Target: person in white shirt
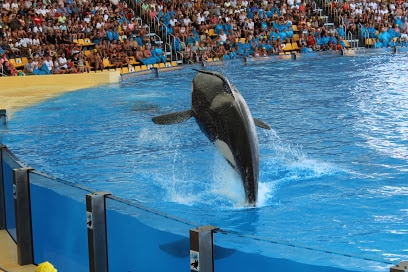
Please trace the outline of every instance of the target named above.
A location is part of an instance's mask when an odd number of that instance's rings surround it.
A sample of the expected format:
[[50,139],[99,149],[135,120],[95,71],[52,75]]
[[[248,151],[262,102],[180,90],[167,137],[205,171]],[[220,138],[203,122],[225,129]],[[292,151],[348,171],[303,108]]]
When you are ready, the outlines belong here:
[[204,15],[199,12],[197,16],[197,21],[200,26],[201,24],[201,23],[205,22],[206,19]]
[[389,2],[389,8],[391,12],[391,14],[394,14],[396,7],[395,2],[391,2],[390,4]]
[[183,23],[187,26],[191,24],[191,19],[187,16],[183,19]]
[[362,10],[360,6],[356,6],[356,8],[354,12],[354,13],[356,16],[361,15],[362,15]]
[[110,1],[111,3],[114,7],[115,9],[119,4],[119,0],[112,0]]
[[227,37],[226,32],[225,34],[223,30],[221,30],[219,35],[220,41],[220,42],[225,43],[226,43],[227,39]]
[[172,27],[174,27],[178,21],[177,20],[174,15],[170,20],[170,22],[169,22]]
[[295,4],[294,0],[287,0],[287,4],[290,8],[291,10],[294,6],[294,2]]
[[61,70],[62,69],[68,69],[67,60],[65,56],[65,53],[62,53],[60,57],[59,55],[58,62]]
[[43,30],[42,26],[40,26],[34,25],[33,32],[35,33],[39,33],[43,32]]
[[23,38],[19,40],[19,45],[20,43],[21,47],[27,48],[29,43],[29,39],[27,38]]
[[385,5],[383,5],[379,12],[380,12],[380,14],[384,15],[388,13],[389,12]]
[[34,38],[32,40],[32,45],[36,46],[40,46],[40,44],[39,35],[37,34],[35,34]]
[[109,12],[106,10],[105,9],[103,17],[105,22],[109,19]]
[[36,13],[39,14],[40,14],[44,17],[46,16],[49,11],[50,10],[46,9],[44,5],[40,6],[40,7],[36,9]]
[[32,1],[28,0],[25,0],[24,3],[25,10],[26,8],[27,10],[31,8],[33,5]]
[[16,13],[19,9],[19,6],[17,0],[13,0],[13,2],[11,4],[11,10],[16,11]]
[[354,1],[355,0],[352,0],[350,4],[349,5],[349,6],[352,12],[353,11],[354,11],[356,7],[356,5]]
[[377,10],[378,5],[376,1],[375,0],[371,0],[369,4],[368,5],[374,8],[373,9],[373,10]]
[[248,18],[247,24],[247,28],[252,31],[254,30],[254,24],[253,20],[249,19]]
[[84,22],[89,23],[90,23],[91,19],[91,15],[87,14],[84,19]]
[[10,2],[11,1],[7,0],[3,2],[2,7],[4,9],[7,11],[10,11],[11,7]]
[[105,24],[103,21],[99,20],[96,24],[95,28],[96,26],[96,29],[101,29]]
[[47,56],[44,61],[44,63],[48,68],[48,70],[52,73],[54,70],[54,65],[52,59],[52,57],[51,56]]

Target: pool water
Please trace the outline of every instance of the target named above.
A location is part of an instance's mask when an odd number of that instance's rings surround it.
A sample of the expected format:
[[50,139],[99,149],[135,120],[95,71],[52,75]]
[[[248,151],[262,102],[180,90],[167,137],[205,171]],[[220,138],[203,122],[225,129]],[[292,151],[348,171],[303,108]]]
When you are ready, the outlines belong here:
[[[243,190],[239,178],[200,130],[194,119],[178,125],[163,126],[152,124],[151,118],[157,115],[189,109],[191,104],[191,81],[197,72],[188,67],[178,71],[160,73],[158,78],[148,75],[127,80],[121,83],[69,93],[16,113],[6,126],[0,126],[0,141],[28,165],[45,173],[98,190],[109,191],[115,195],[185,219],[203,225],[211,224],[223,229],[297,245],[326,250],[378,261],[369,271],[388,271],[389,264],[408,259],[408,111],[408,55],[390,55],[375,56],[365,55],[349,57],[324,57],[278,62],[255,62],[250,64],[232,63],[205,68],[223,73],[240,90],[254,116],[271,125],[272,131],[257,128],[260,147],[260,171],[259,200],[256,208],[245,208]],[[367,271],[366,264],[355,262],[347,268],[353,271]],[[254,245],[247,245],[248,249],[268,256]],[[338,265],[327,261],[324,265],[332,266]]]

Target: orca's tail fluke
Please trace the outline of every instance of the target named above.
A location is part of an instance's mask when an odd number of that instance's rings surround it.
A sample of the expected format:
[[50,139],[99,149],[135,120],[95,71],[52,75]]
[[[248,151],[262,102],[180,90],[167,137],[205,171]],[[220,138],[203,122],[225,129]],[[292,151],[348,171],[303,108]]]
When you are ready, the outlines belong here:
[[152,120],[155,124],[166,125],[177,124],[186,121],[193,116],[193,114],[192,110],[185,110],[187,111],[176,112],[168,114],[157,116],[152,118]]

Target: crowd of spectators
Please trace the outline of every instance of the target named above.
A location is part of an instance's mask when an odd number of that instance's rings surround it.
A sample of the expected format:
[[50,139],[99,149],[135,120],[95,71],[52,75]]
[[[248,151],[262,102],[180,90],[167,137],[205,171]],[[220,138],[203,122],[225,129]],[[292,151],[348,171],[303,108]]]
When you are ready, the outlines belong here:
[[406,46],[408,38],[407,34],[408,26],[408,0],[391,0],[387,1],[367,0],[356,0],[344,1],[332,0],[330,3],[332,9],[337,11],[341,18],[346,30],[359,35],[360,38],[370,38],[375,39],[373,46],[378,47],[387,47],[397,45],[402,45]]
[[[408,21],[408,0],[392,0],[388,2],[381,0],[330,0],[329,4],[341,17],[341,25],[327,26],[326,22],[311,0],[196,0],[192,1],[172,0],[151,0],[137,1],[135,5],[138,14],[124,2],[117,0],[2,0],[0,24],[1,44],[1,73],[15,76],[18,72],[9,59],[28,57],[24,69],[24,74],[41,74],[89,72],[91,67],[96,71],[104,69],[106,65],[121,67],[128,65],[134,60],[143,64],[151,64],[168,61],[163,46],[169,42],[174,53],[181,53],[187,62],[205,61],[209,58],[229,59],[253,56],[267,56],[289,51],[288,45],[295,50],[306,52],[318,50],[339,50],[347,46],[343,40],[347,32],[366,38],[376,38],[376,47],[390,46],[396,40],[406,42]],[[158,42],[149,35],[150,30],[158,33],[162,40]],[[158,26],[155,30],[153,24],[146,26],[150,22],[156,22]],[[80,39],[87,43],[79,43]]]

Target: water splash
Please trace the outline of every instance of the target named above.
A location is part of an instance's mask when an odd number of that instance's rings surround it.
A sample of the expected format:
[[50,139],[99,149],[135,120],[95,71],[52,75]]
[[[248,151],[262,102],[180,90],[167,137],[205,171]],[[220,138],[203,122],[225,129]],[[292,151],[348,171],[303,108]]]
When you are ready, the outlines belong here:
[[326,162],[314,158],[310,158],[304,151],[302,146],[291,143],[280,138],[276,131],[272,130],[265,135],[268,139],[261,146],[260,190],[259,188],[260,202],[260,206],[266,206],[273,205],[274,196],[279,189],[291,183],[303,183],[312,180],[336,175],[344,171],[334,163]]
[[[173,151],[168,159],[172,161],[171,174],[165,178],[155,177],[160,186],[165,190],[166,200],[186,206],[201,206],[214,208],[218,210],[244,209],[248,208],[245,204],[245,195],[240,176],[236,172],[217,151],[211,144],[198,150],[194,148],[187,148],[174,140],[175,135],[167,135],[173,139],[167,142]],[[277,191],[286,184],[294,182],[302,182],[336,174],[340,171],[336,165],[309,158],[300,146],[292,144],[281,139],[275,130],[265,133],[266,137],[260,147],[261,151],[260,179],[258,186],[258,208],[274,205],[274,197]]]

